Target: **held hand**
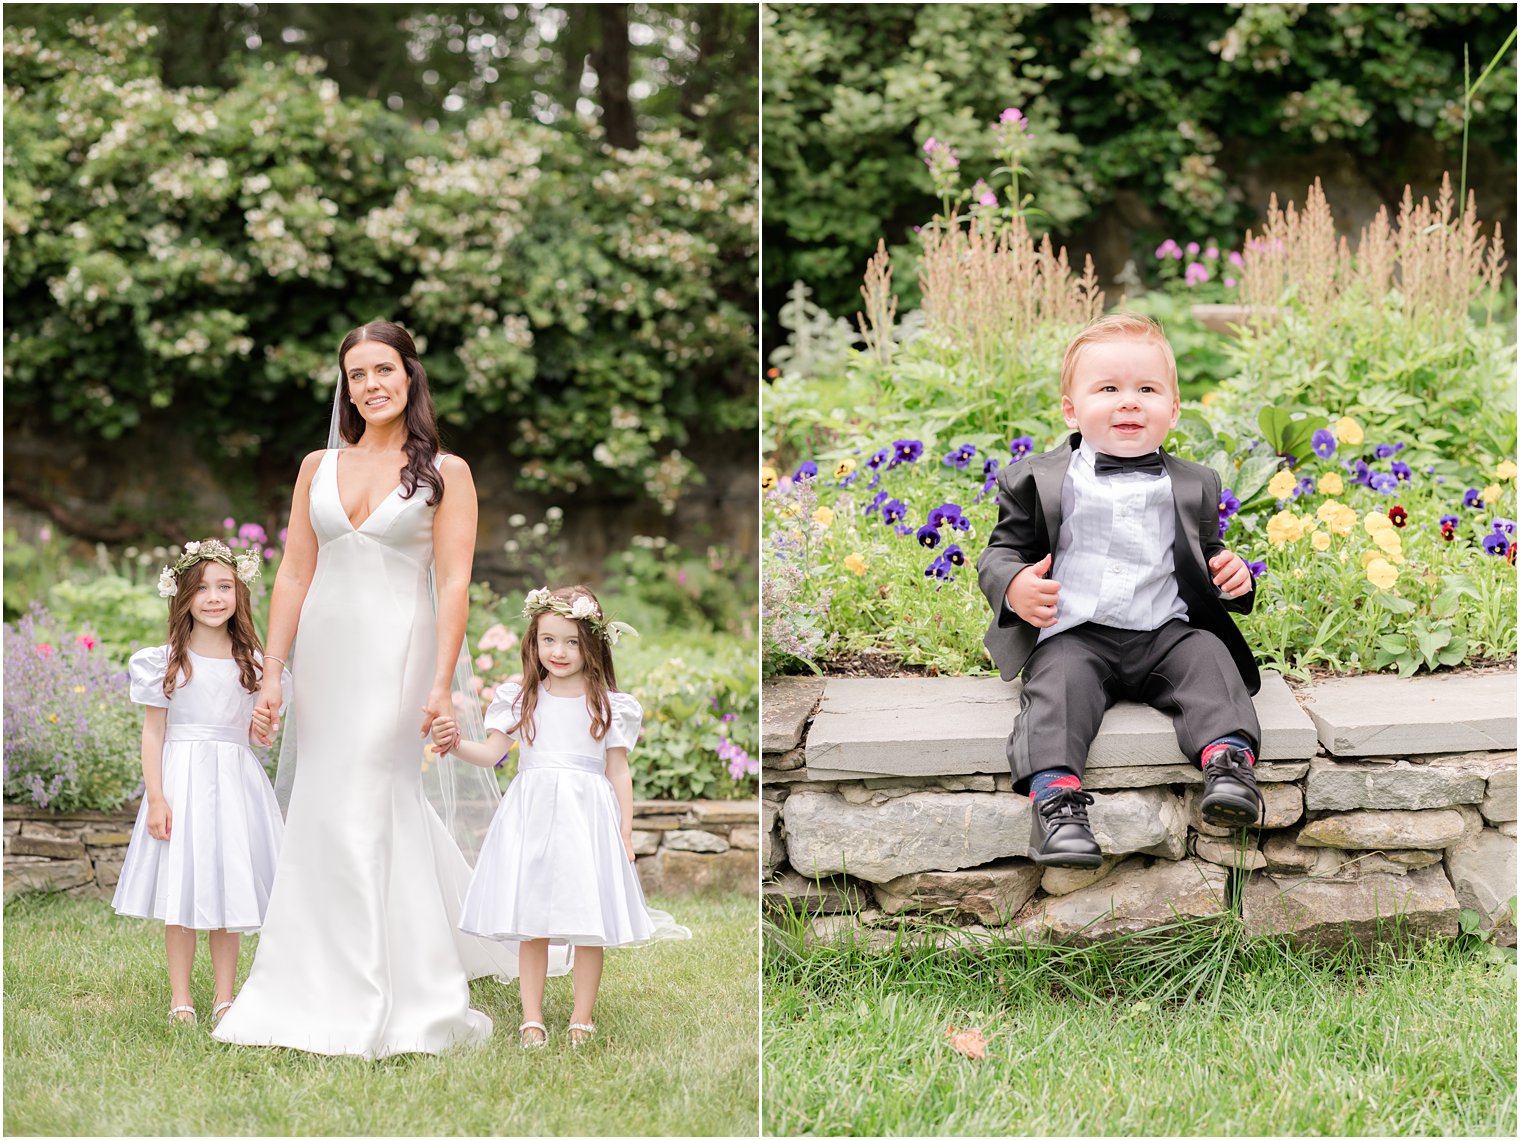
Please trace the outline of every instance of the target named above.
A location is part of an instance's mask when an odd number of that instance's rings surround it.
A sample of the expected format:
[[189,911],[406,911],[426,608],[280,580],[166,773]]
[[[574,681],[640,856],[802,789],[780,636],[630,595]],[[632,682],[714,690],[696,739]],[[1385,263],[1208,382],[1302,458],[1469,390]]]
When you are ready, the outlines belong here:
[[433,743],[436,751],[441,754],[446,754],[459,742],[460,736],[456,723],[447,716],[439,716],[433,720],[431,731]]
[[1234,599],[1250,591],[1253,587],[1253,580],[1249,567],[1239,555],[1231,551],[1226,550],[1210,559],[1209,566],[1213,573],[1213,581],[1226,597]]
[[1055,624],[1060,583],[1046,577],[1050,570],[1053,555],[1047,554],[1043,559],[1022,569],[1011,582],[1006,593],[1007,604],[1023,620],[1038,628],[1047,628]]
[[254,738],[261,744],[266,746],[272,743],[275,735],[275,712],[268,706],[261,703],[254,709],[251,725],[251,732]]
[[430,693],[426,702],[422,707],[423,719],[421,724],[420,737],[427,738],[437,717],[453,717],[453,705],[450,690],[446,686],[434,688]]
[[[265,674],[260,686],[252,727],[255,734],[263,745],[271,744],[279,729],[280,722],[279,711],[283,702],[283,693],[279,671]],[[260,712],[267,718],[267,732],[260,731]]]
[[631,833],[625,832],[622,835],[622,840],[629,863],[634,863],[636,860],[636,855],[633,847]]
[[161,798],[150,799],[147,825],[150,836],[157,840],[167,840],[171,837],[172,813],[167,801]]

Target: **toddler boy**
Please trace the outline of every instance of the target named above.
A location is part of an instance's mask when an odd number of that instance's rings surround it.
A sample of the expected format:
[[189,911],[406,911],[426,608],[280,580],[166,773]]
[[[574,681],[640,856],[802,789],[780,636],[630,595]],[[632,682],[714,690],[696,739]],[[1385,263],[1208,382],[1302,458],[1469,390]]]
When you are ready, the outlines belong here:
[[1161,328],[1147,316],[1114,312],[1091,321],[1066,348],[1061,371],[1062,414],[1074,434],[1056,448],[1004,468],[998,475],[999,519],[978,562],[979,584],[994,613],[984,641],[1005,680],[1024,674],[1020,711],[1006,748],[1015,790],[1035,801],[1028,857],[1044,866],[1097,867],[1102,858],[1086,812],[1093,799],[1081,786],[1087,755],[1107,708],[1121,697],[1143,701],[1171,715],[1181,751],[1204,771],[1202,817],[1218,827],[1254,824],[1262,803],[1253,770],[1261,733],[1251,698],[1261,683],[1251,652],[1226,611],[1248,613],[1254,601],[1252,575],[1243,560],[1221,543],[1218,524],[1219,478],[1210,468],[1169,455],[1159,447],[1180,418],[1176,360]]

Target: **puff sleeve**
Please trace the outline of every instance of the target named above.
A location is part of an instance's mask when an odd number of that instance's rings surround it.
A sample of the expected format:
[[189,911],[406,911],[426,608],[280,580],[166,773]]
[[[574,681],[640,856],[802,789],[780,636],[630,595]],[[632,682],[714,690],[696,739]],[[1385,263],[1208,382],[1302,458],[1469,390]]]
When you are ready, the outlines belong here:
[[511,739],[517,739],[516,734],[507,731],[518,720],[517,702],[522,690],[521,684],[513,682],[506,682],[497,688],[493,699],[484,718],[484,728],[488,731],[497,731],[505,734]]
[[[278,716],[283,717],[289,708],[293,697],[293,676],[288,668],[281,666],[281,705],[278,711]],[[261,678],[264,670],[264,659],[261,653],[258,658]]]
[[163,690],[168,656],[168,646],[144,647],[134,653],[129,660],[129,689],[131,702],[159,708],[168,708],[170,703]]
[[642,723],[642,709],[638,701],[629,694],[615,691],[609,693],[612,715],[612,720],[605,739],[606,747],[632,749],[640,736]]

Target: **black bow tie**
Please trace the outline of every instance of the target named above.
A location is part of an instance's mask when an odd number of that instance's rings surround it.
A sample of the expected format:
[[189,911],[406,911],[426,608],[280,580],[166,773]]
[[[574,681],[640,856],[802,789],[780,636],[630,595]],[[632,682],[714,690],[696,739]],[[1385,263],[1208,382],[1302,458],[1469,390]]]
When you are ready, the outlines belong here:
[[1109,476],[1117,473],[1138,471],[1158,475],[1165,472],[1160,452],[1154,452],[1134,457],[1117,457],[1096,451],[1094,464],[1096,476]]

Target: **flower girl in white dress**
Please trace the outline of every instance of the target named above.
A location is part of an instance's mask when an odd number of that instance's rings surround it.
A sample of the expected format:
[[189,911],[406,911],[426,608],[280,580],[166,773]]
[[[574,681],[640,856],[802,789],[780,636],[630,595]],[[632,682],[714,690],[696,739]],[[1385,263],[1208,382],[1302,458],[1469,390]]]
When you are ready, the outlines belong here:
[[169,599],[169,643],[137,651],[128,663],[131,700],[148,706],[142,739],[144,795],[112,903],[118,914],[163,921],[172,997],[170,1021],[195,1022],[190,986],[198,930],[208,930],[215,989],[213,1019],[219,1021],[232,1003],[240,934],[260,928],[273,879],[282,830],[281,816],[271,783],[251,750],[249,731],[263,669],[261,646],[252,622],[248,584],[260,571],[258,553],[235,555],[223,542],[213,539],[186,544],[184,554],[160,574],[159,593]]
[[633,795],[628,753],[639,737],[643,712],[635,698],[616,690],[611,647],[629,625],[606,621],[591,590],[580,586],[530,592],[522,615],[531,620],[522,642],[523,684],[500,685],[485,719],[486,743],[462,741],[454,721],[440,717],[433,725],[434,746],[483,768],[501,764],[513,740],[520,742],[518,773],[500,803],[483,844],[461,913],[459,928],[470,934],[522,943],[519,956],[523,1022],[518,1032],[524,1048],[547,1043],[542,1006],[549,944],[573,946],[573,1012],[569,1028],[571,1044],[579,1047],[596,1031],[591,1017],[602,973],[604,948],[691,937],[667,915],[647,908],[634,862],[632,839]]

